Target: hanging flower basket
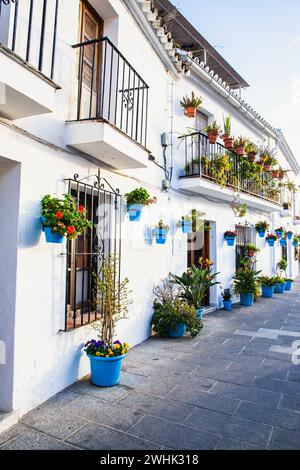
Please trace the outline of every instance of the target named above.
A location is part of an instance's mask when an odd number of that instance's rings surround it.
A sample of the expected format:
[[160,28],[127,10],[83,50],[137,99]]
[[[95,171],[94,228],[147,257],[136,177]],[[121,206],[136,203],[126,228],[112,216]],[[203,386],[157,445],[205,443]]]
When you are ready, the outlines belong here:
[[192,221],[187,220],[183,220],[182,223],[182,232],[185,233],[191,233],[192,229]]
[[165,244],[166,242],[167,236],[169,231],[169,227],[167,225],[163,224],[162,220],[160,220],[158,226],[155,227],[154,232],[157,244]]
[[282,238],[284,231],[283,229],[277,229],[276,231],[275,229],[275,234],[276,234],[278,238]]
[[136,222],[140,221],[144,206],[148,206],[157,202],[157,197],[151,197],[147,190],[141,187],[140,188],[136,188],[130,192],[125,194],[127,205],[127,209],[130,221],[136,221]]
[[286,239],[284,238],[280,238],[279,242],[280,240],[280,246],[284,247],[285,246],[287,245]]
[[227,246],[234,246],[236,236],[236,232],[230,231],[226,231],[224,234],[224,238],[227,242]]
[[268,234],[266,238],[267,241],[269,246],[273,247],[275,244],[276,239],[277,241],[277,236],[273,234]]
[[293,232],[289,231],[287,232],[286,233],[287,239],[290,240],[291,240],[293,236]]
[[196,108],[191,106],[189,107],[184,108],[184,115],[189,118],[194,118],[196,114]]
[[266,231],[259,231],[261,232],[257,232],[259,233],[259,237],[262,238],[266,237],[265,236]]
[[127,205],[127,209],[130,221],[140,221],[141,219],[141,217],[144,206],[140,204],[134,204],[132,205]]
[[64,235],[63,235],[58,232],[54,232],[52,229],[52,227],[46,226],[44,225],[45,221],[45,217],[41,217],[42,227],[43,225],[43,230],[45,233],[45,238],[47,243],[53,243],[62,244],[65,239]]

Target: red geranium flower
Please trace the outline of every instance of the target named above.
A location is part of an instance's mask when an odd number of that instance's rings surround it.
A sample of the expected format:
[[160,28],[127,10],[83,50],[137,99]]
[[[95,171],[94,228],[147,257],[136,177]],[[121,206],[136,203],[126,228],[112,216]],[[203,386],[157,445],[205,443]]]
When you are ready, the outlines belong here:
[[71,225],[67,227],[67,233],[69,234],[73,234],[75,231],[75,227]]
[[81,213],[85,212],[85,207],[83,205],[79,205],[78,207],[78,211]]
[[56,214],[56,217],[59,219],[63,218],[63,213],[60,211],[59,210]]

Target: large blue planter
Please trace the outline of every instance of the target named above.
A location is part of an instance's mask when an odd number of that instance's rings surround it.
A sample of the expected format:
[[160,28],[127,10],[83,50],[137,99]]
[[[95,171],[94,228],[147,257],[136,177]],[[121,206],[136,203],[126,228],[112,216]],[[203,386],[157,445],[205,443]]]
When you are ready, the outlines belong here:
[[47,244],[48,243],[63,243],[63,242],[65,238],[64,236],[57,232],[52,232],[52,228],[50,227],[44,227],[45,236]]
[[275,242],[275,240],[273,239],[267,239],[268,245],[272,247],[274,246]]
[[192,230],[192,222],[190,221],[185,221],[187,220],[183,221],[182,222],[182,232],[185,233],[190,233]]
[[200,308],[198,308],[197,311],[197,315],[198,319],[202,320],[203,318],[204,308],[202,307]]
[[135,205],[127,205],[127,208],[129,216],[129,220],[132,221],[139,221],[141,220],[141,216],[143,209],[143,205],[137,204],[133,204]]
[[282,237],[283,233],[284,232],[280,230],[276,230],[278,231],[275,231],[275,233],[280,239]]
[[223,302],[224,310],[228,311],[232,310],[232,301],[230,300],[223,300]]
[[262,297],[267,298],[272,298],[272,297],[274,293],[274,286],[261,286],[262,292]]
[[112,357],[108,358],[89,355],[88,356],[90,360],[91,374],[91,382],[95,385],[101,387],[106,387],[113,386],[119,383],[120,375],[121,371],[122,361],[126,355],[116,357]]
[[242,306],[253,306],[254,300],[254,295],[251,293],[247,293],[249,294],[240,294],[240,302]]
[[292,239],[293,235],[292,231],[291,233],[287,233],[287,235],[286,233],[287,239],[290,239],[288,240]]
[[275,284],[274,291],[276,293],[280,293],[280,294],[284,293],[285,289],[285,283],[277,283],[279,284]]
[[169,337],[176,338],[182,337],[185,335],[187,327],[185,323],[177,323],[176,327],[173,330],[170,326],[168,329],[168,333],[167,331]]
[[259,231],[261,232],[257,232],[259,233],[259,237],[262,238],[266,237],[265,236],[266,231]]
[[278,241],[280,242],[280,246],[286,246],[287,242],[286,244],[286,239],[282,238]]
[[158,244],[165,244],[166,242],[168,231],[167,229],[159,228],[155,228],[155,232],[156,242]]
[[224,237],[227,242],[227,245],[230,246],[234,246],[235,238],[236,237],[226,237],[228,236]]
[[292,287],[292,282],[293,281],[289,280],[285,282],[285,291],[291,291]]

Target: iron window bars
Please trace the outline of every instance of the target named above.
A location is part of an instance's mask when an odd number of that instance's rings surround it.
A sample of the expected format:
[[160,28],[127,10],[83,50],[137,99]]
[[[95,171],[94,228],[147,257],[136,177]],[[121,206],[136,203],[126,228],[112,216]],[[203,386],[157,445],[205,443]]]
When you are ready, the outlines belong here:
[[237,234],[235,243],[236,249],[236,271],[242,266],[243,259],[247,258],[247,250],[246,246],[251,243],[255,244],[255,238],[254,231],[252,226],[242,225],[236,225],[235,229]]
[[80,43],[73,46],[78,52],[79,65],[78,70],[78,88],[76,120],[85,120],[100,119],[111,123],[141,145],[146,147],[147,137],[148,102],[148,86],[127,60],[108,38],[104,37]]
[[88,229],[76,239],[67,241],[66,280],[66,307],[64,331],[71,330],[96,321],[100,314],[94,311],[92,303],[92,293],[94,284],[93,273],[98,273],[104,257],[110,254],[116,254],[119,259],[119,268],[118,277],[120,281],[121,234],[122,197],[117,189],[112,188],[106,179],[102,178],[99,173],[94,178],[94,185],[84,181],[92,177],[80,179],[76,173],[73,178],[67,179],[68,191],[74,197],[76,204],[85,206],[87,213],[87,217],[92,223],[92,228]]
[[[208,136],[200,132],[195,132],[180,137],[180,145],[184,144],[184,156],[185,160],[184,173],[183,178],[197,176],[215,182],[214,170],[215,166],[214,161],[220,155],[227,155],[232,169],[225,174],[225,186],[232,189],[247,193],[254,196],[280,204],[280,195],[274,195],[270,189],[254,181],[247,179],[244,173],[241,159],[233,150],[229,150],[219,143],[209,145]],[[260,179],[262,183],[268,182],[271,177],[265,172],[260,173]]]
[[59,0],[48,2],[48,0],[31,0],[25,3],[19,0],[0,0],[0,44],[15,53],[33,66],[53,79],[54,75],[55,56],[57,32],[57,20],[58,16]]

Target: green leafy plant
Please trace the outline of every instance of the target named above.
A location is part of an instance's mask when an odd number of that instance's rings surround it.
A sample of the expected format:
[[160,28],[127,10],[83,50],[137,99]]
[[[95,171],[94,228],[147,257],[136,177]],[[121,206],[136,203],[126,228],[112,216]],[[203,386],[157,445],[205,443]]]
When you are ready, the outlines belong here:
[[193,337],[197,336],[203,327],[202,321],[198,318],[196,309],[181,298],[179,297],[177,292],[175,293],[172,287],[166,282],[161,286],[159,286],[154,290],[155,298],[153,306],[154,312],[153,316],[151,320],[151,324],[155,332],[163,336],[168,336],[169,329],[175,329],[178,323],[184,323],[187,328],[187,332]]
[[246,243],[246,248],[248,251],[252,251],[256,253],[256,252],[260,252],[261,251],[260,248],[258,248],[255,244],[249,243],[247,245]]
[[183,108],[187,108],[191,107],[193,108],[197,108],[201,105],[203,101],[202,97],[197,97],[194,92],[192,92],[190,97],[187,96],[183,97],[182,101],[180,101],[180,103]]
[[267,231],[269,227],[269,223],[266,221],[260,221],[255,224],[255,229],[256,227],[257,232],[263,232]]
[[222,292],[221,296],[222,295],[224,301],[230,301],[232,297],[232,295],[230,289],[226,289]]
[[277,266],[277,268],[278,272],[282,275],[284,272],[286,275],[286,269],[287,271],[288,264],[287,260],[283,257],[278,261]]
[[245,148],[245,151],[247,154],[252,153],[256,155],[258,152],[259,151],[257,146],[250,142],[248,142]]
[[274,166],[278,164],[278,161],[276,157],[276,151],[271,149],[270,147],[264,146],[260,146],[259,149],[260,161],[266,165],[270,166]]
[[62,198],[54,197],[47,195],[44,196],[41,201],[41,213],[43,220],[43,227],[51,227],[53,233],[58,233],[68,238],[66,239],[74,239],[76,238],[87,229],[92,227],[92,223],[86,218],[86,208],[82,205],[77,206],[71,194],[65,194]]
[[234,140],[234,149],[236,149],[240,147],[244,147],[245,148],[248,143],[249,142],[247,138],[242,136],[240,136]]
[[247,204],[234,204],[232,207],[232,208],[234,212],[237,217],[243,217],[247,214],[248,208]]
[[170,274],[171,278],[171,282],[179,286],[180,297],[185,300],[191,305],[198,309],[200,308],[207,291],[207,289],[219,283],[215,280],[219,273],[212,274],[212,263],[210,260],[199,258],[198,262],[199,266],[193,265],[185,272],[181,276]]
[[292,193],[296,193],[298,190],[298,189],[295,183],[291,181],[287,181],[284,186]]
[[273,277],[275,284],[282,284],[286,282],[285,279],[278,275],[277,275]]
[[261,275],[258,279],[258,281],[261,286],[272,287],[276,284],[274,277],[262,276]]
[[195,232],[200,231],[204,223],[202,217],[205,216],[205,212],[198,211],[197,209],[191,209],[191,215],[192,227],[192,231]]
[[135,205],[149,205],[157,202],[157,198],[153,197],[151,198],[149,193],[148,192],[145,188],[139,187],[141,188],[137,188],[130,192],[125,194],[126,201],[128,206]]
[[248,268],[244,268],[239,270],[233,278],[234,280],[234,294],[256,294],[257,290],[258,282],[258,278],[261,271],[256,271]]
[[228,178],[228,174],[232,168],[232,164],[230,161],[228,154],[215,154],[213,157],[211,169],[211,176],[215,179],[216,183],[220,185],[222,187],[226,185]]
[[225,117],[223,114],[223,123],[224,131],[224,135],[228,135],[228,137],[231,133],[231,115]]
[[278,239],[277,235],[272,233],[268,233],[266,237],[266,240],[272,240],[276,241]]
[[209,133],[214,133],[218,135],[220,135],[221,127],[216,121],[213,121],[212,123],[206,126],[206,127],[202,130],[208,134]]
[[162,218],[155,227],[156,228],[167,230],[169,230],[169,226],[163,222]]

